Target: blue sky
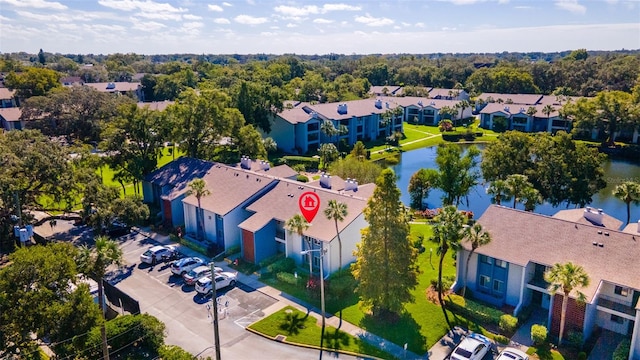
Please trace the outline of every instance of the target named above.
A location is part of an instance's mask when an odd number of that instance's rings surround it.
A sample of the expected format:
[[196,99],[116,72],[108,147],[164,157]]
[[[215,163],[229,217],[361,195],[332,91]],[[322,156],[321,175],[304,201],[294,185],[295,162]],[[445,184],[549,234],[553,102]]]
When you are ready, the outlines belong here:
[[129,52],[144,54],[188,53],[205,54],[255,53],[340,54],[533,51],[551,52],[583,48],[594,50],[640,49],[640,0],[338,0],[334,2],[283,0],[226,0],[0,0],[0,52],[24,51],[35,53],[41,48],[47,52],[103,54]]

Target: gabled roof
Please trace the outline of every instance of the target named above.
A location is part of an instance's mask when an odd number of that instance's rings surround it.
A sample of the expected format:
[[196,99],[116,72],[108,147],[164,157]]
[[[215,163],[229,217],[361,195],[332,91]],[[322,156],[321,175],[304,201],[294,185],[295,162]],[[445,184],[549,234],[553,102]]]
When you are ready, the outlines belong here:
[[15,91],[16,90],[9,90],[9,89],[4,87],[0,87],[0,100],[7,99],[11,99],[14,97]]
[[[581,290],[590,302],[595,295],[600,282],[604,281],[640,290],[640,237],[614,230],[607,230],[597,226],[583,224],[543,215],[491,204],[478,221],[493,238],[490,243],[477,249],[476,253],[500,259],[517,265],[524,266],[531,262],[548,266],[558,263],[572,262],[583,267],[591,279],[590,286]],[[465,248],[469,248],[468,244],[464,244]]]
[[543,105],[552,105],[556,107],[561,107],[565,105],[569,102],[575,103],[575,102],[582,97],[574,96],[564,96],[547,95],[543,95],[541,99],[538,102],[538,104]]
[[[307,103],[300,103],[292,109],[285,109],[277,114],[283,119],[292,124],[305,123],[310,120],[315,116],[321,121],[325,119],[334,120],[341,120],[359,117],[368,116],[372,114],[381,114],[390,109],[395,109],[398,105],[395,99],[402,99],[404,98],[386,97],[376,99],[365,99],[334,103],[313,104]],[[337,110],[342,106],[345,106],[347,110],[341,113]]]
[[[404,107],[408,107],[412,106],[417,107],[432,107],[438,110],[446,106],[451,107],[455,107],[456,104],[460,103],[460,100],[435,99],[422,97],[397,97],[389,100],[393,101],[399,105]],[[381,98],[384,100],[389,98]]]
[[20,108],[14,107],[12,108],[0,108],[0,117],[1,117],[6,121],[19,121],[22,114],[22,112]]
[[174,188],[182,188],[186,187],[188,183],[194,179],[203,177],[207,172],[211,168],[215,165],[215,163],[188,157],[181,157],[156,170],[145,177],[144,181],[162,187],[170,185]]
[[623,222],[620,220],[607,214],[603,214],[602,219],[602,226],[592,222],[585,218],[585,208],[580,208],[578,209],[573,209],[561,210],[552,216],[556,218],[570,221],[581,224],[588,225],[592,225],[602,227],[608,229],[615,230],[619,230]]
[[99,83],[85,83],[84,85],[92,87],[98,91],[103,92],[128,92],[130,91],[135,92],[141,86],[140,83],[122,82],[103,82]]
[[533,105],[538,104],[543,95],[539,94],[517,94],[495,93],[483,93],[477,97],[481,99],[486,102],[488,98],[492,98],[494,102],[500,99],[504,102],[511,100],[512,104],[527,105]]
[[165,101],[143,102],[138,102],[137,105],[139,108],[143,108],[147,107],[151,110],[156,110],[161,111],[165,110],[168,106],[174,103],[174,101],[170,101],[166,100]]
[[395,95],[399,95],[400,90],[402,90],[402,86],[392,85],[386,85],[384,86],[371,86],[371,87],[369,91],[370,94],[379,95],[383,95],[385,94],[384,89],[386,88],[387,89],[386,94],[391,96]]
[[429,92],[429,97],[432,98],[439,97],[437,96],[444,97],[455,97],[455,93],[458,92],[460,94],[464,93],[464,90],[460,89],[456,89],[438,88],[431,88]]
[[[204,209],[214,213],[223,216],[231,211],[271,184],[276,179],[271,176],[258,175],[257,173],[236,168],[220,164],[216,164],[202,177],[207,184],[207,188],[210,192],[210,195],[200,198],[200,206]],[[184,198],[183,203],[197,206],[198,202],[194,195]]]
[[347,204],[348,214],[342,222],[338,222],[338,227],[341,232],[361,214],[367,204],[367,198],[361,197],[359,191],[356,196],[351,192],[347,196],[336,191],[312,187],[290,180],[281,180],[275,187],[248,207],[247,210],[255,213],[238,226],[249,231],[257,231],[273,219],[285,222],[296,214],[300,213],[298,204],[299,196],[306,191],[314,191],[320,198],[320,210],[313,220],[312,224],[304,234],[322,241],[331,241],[336,235],[334,222],[326,218],[322,212],[329,200],[336,200]]
[[[500,103],[488,103],[480,112],[480,114],[490,114],[500,112],[509,115],[524,114],[522,115],[527,116],[527,110],[531,107],[536,108],[537,111],[534,115],[534,117],[539,118],[545,118],[548,116],[542,112],[545,106],[540,104],[536,105],[510,104]],[[549,115],[551,118],[560,116],[559,111],[562,108],[559,106],[553,106],[553,111]]]

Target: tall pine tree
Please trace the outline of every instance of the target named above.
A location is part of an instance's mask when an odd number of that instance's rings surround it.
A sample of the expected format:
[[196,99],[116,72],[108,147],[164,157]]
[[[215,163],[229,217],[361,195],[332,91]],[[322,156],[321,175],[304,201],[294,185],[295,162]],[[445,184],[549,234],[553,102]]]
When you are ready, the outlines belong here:
[[370,307],[375,316],[382,317],[389,315],[399,314],[403,308],[403,304],[415,300],[410,290],[416,287],[419,271],[416,261],[418,255],[416,249],[411,245],[409,237],[410,233],[408,221],[404,207],[400,201],[400,191],[396,185],[396,178],[394,172],[386,168],[376,180],[376,188],[373,195],[369,200],[364,215],[370,226],[362,230],[362,241],[357,245],[356,256],[356,262],[353,266],[353,273],[358,282],[357,292],[364,306]]

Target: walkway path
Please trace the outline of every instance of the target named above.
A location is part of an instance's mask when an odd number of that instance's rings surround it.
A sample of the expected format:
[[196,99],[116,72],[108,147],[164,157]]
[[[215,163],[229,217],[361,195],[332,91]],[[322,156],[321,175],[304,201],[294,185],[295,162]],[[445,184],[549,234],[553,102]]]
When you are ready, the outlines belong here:
[[[457,343],[464,332],[460,329],[457,329],[453,336],[446,335],[429,350],[427,354],[419,355],[407,350],[406,352],[403,347],[382,338],[343,320],[341,325],[339,317],[331,314],[327,314],[326,324],[340,329],[354,336],[356,336],[370,343],[387,352],[398,359],[417,359],[440,360],[446,359]],[[321,314],[320,310],[301,300],[282,292],[259,281],[258,276],[254,274],[248,275],[242,273],[238,273],[238,280],[242,283],[255,289],[278,300],[278,301],[269,307],[263,310],[265,316],[272,314],[287,306],[292,306],[317,318],[320,324]],[[168,236],[149,231],[146,229],[136,229],[142,234],[162,244],[168,244],[172,243]],[[197,256],[202,257],[202,255],[188,248],[181,246],[179,250],[189,256]],[[226,270],[232,270],[226,261],[224,262],[217,262],[216,265],[221,267]]]

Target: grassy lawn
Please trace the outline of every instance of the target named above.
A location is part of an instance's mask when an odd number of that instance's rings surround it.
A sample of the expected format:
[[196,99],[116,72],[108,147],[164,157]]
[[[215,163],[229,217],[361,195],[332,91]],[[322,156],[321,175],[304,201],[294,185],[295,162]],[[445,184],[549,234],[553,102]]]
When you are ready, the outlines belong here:
[[[431,227],[427,224],[411,224],[411,230],[412,238],[422,234],[425,240],[424,245],[427,250],[420,254],[418,260],[419,266],[422,273],[418,276],[419,284],[412,292],[415,299],[414,303],[405,304],[405,310],[401,315],[398,321],[394,323],[381,322],[368,314],[359,306],[357,295],[353,293],[349,296],[336,299],[329,296],[326,305],[327,311],[337,315],[341,308],[344,320],[395,343],[402,347],[407,342],[409,350],[422,355],[443,336],[448,330],[441,308],[427,299],[426,290],[430,285],[430,281],[437,278],[437,272],[438,258],[435,251],[435,245],[428,241],[431,235]],[[269,279],[264,282],[319,308],[320,304],[318,298],[311,298],[303,285],[294,285],[286,284],[275,279]],[[450,253],[446,255],[443,276],[455,275],[455,265]],[[461,325],[474,328],[478,331],[485,332],[478,325],[468,323],[465,319],[449,313],[451,318]],[[433,248],[433,255],[430,261],[430,248]],[[304,280],[299,283],[304,285]]]
[[[284,342],[314,346],[319,348],[319,340],[321,336],[321,327],[315,317],[310,316],[289,306],[249,326],[250,329],[274,338],[279,335],[287,336]],[[391,355],[386,353],[356,337],[330,326],[325,327],[324,347],[354,353],[367,355],[385,359],[394,359]]]

